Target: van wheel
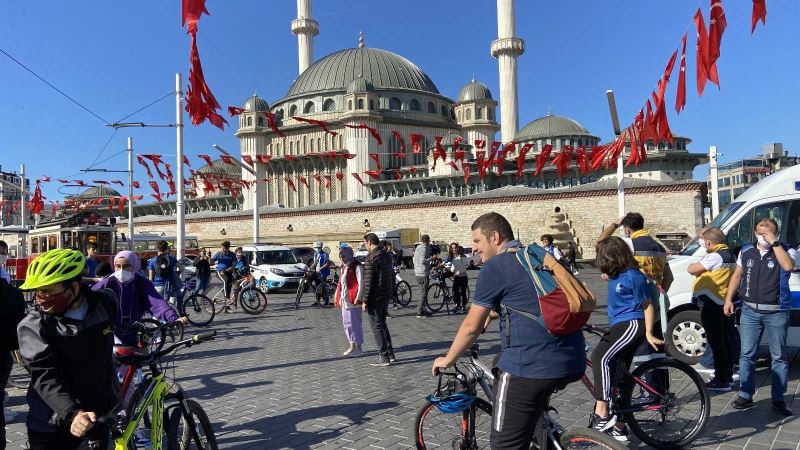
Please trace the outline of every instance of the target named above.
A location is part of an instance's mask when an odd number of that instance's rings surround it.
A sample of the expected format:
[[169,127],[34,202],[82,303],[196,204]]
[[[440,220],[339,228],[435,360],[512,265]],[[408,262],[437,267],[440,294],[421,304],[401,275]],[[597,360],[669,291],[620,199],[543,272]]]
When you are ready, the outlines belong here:
[[669,355],[681,361],[691,365],[698,363],[708,344],[706,333],[700,321],[700,312],[696,310],[688,310],[677,313],[668,323],[668,329],[669,337],[666,341],[667,351]]
[[259,281],[258,287],[262,293],[267,294],[269,293],[269,290],[268,283],[265,277],[262,277]]

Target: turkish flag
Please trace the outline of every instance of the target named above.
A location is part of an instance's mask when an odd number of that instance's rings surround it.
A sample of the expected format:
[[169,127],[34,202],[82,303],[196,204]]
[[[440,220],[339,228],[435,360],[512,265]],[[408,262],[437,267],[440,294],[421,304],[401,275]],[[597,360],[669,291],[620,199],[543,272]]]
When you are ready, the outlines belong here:
[[189,33],[194,33],[197,29],[197,24],[202,14],[210,15],[205,6],[205,0],[182,0],[182,26],[188,25],[187,29]]
[[485,162],[485,158],[486,154],[485,150],[476,150],[476,156],[478,172],[479,180],[482,182],[486,175],[486,170],[488,165]]
[[154,194],[150,194],[157,202],[158,203],[162,203],[162,201],[163,201],[160,193],[152,193]]
[[324,130],[326,134],[330,134],[335,137],[339,134],[330,130],[328,127],[328,122],[320,120],[309,119],[297,116],[292,116],[292,119],[302,122],[308,123],[319,126]]
[[677,50],[674,51],[669,60],[665,69],[664,73],[658,83],[658,98],[663,100],[665,92],[671,76],[677,56]]
[[212,160],[210,156],[209,155],[199,154],[197,156],[203,159],[207,164],[207,165],[212,166]]
[[228,111],[231,117],[238,115],[245,111],[244,108],[240,108],[235,106],[228,106]]
[[106,185],[111,184],[107,181],[103,180],[92,180],[93,183],[102,185]]
[[368,177],[378,180],[380,180],[380,176],[381,172],[380,170],[368,170],[363,172],[370,176]]
[[536,166],[534,172],[534,176],[539,176],[545,165],[549,159],[552,151],[552,144],[545,144],[541,152],[535,158],[536,162]]
[[474,146],[477,150],[481,150],[485,149],[486,143],[486,141],[484,140],[475,140],[474,142]]
[[409,168],[409,172],[413,174],[414,174],[418,171],[417,167],[413,167],[413,166]]
[[149,181],[149,183],[151,187],[156,193],[160,193],[160,191],[158,183],[155,181]]
[[382,166],[379,159],[379,154],[375,153],[369,153],[368,156],[375,162],[377,170],[379,171],[382,170]]
[[118,210],[118,214],[122,214],[123,211],[126,203],[128,199],[124,196],[119,198]]
[[51,181],[51,177],[47,176],[48,175],[43,175],[41,181],[44,182],[49,182]]
[[[685,108],[686,100],[686,49],[687,33],[685,33],[682,38],[682,46],[679,73],[678,83],[675,108],[677,113],[679,113]],[[641,136],[644,140],[648,136]],[[648,105],[649,107],[649,100]]]
[[188,158],[184,153],[183,158],[183,160],[184,164],[190,167],[192,167],[191,166],[190,162]]
[[394,172],[395,180],[399,181],[403,178],[402,177],[401,173],[399,169],[394,169]]
[[242,158],[244,162],[251,166],[253,165],[253,160],[251,156],[247,155],[243,155]]
[[152,179],[153,175],[147,163],[143,158],[141,155],[137,155],[137,160],[139,164],[143,166],[146,170],[148,177],[148,178]]
[[551,164],[555,166],[559,177],[563,177],[567,173],[569,165],[571,161],[572,153],[572,147],[567,145],[568,146],[563,146],[561,152],[552,159]]
[[362,122],[360,124],[354,125],[345,124],[346,127],[354,129],[364,129],[368,130],[370,134],[376,141],[379,146],[383,144],[381,137],[376,128],[369,127],[369,126]]
[[256,155],[256,159],[259,163],[268,164],[272,158],[272,155]]
[[234,165],[234,162],[232,157],[228,155],[223,155],[222,154],[221,159],[225,164],[231,165]]
[[350,174],[363,186],[365,186],[365,184],[363,180],[359,175],[359,174],[354,172]]
[[424,137],[423,135],[415,133],[411,133],[410,135],[413,153],[420,153],[422,150],[422,141]]
[[307,188],[310,188],[309,183],[308,185],[307,179],[303,176],[298,175],[297,177],[298,181],[299,181],[305,185],[306,185]]
[[321,175],[317,174],[314,174],[313,177],[318,183],[320,185],[322,184],[322,180]]
[[[325,185],[326,189],[330,189],[332,180],[330,175],[326,175],[324,176],[325,180]],[[340,177],[339,179],[341,179]],[[338,176],[337,177],[338,179]]]
[[589,167],[587,154],[585,146],[581,146],[577,149],[576,156],[576,164],[579,170],[582,175],[589,171]]
[[[198,125],[207,119],[215,126],[224,131],[224,126],[228,122],[215,111],[221,107],[211,92],[204,78],[203,72],[196,40],[196,32],[193,32],[190,26],[191,42],[189,84],[185,96],[185,100],[186,104],[185,109],[188,113],[194,125]],[[202,1],[200,0],[186,0],[189,1]]]
[[702,96],[706,83],[709,78],[710,65],[708,62],[708,51],[709,39],[701,10],[698,8],[694,17],[697,33],[697,50],[696,54],[697,62],[697,73],[696,78],[698,95]]
[[469,183],[470,173],[470,164],[468,163],[463,163],[462,166],[463,171],[464,183],[467,184]]
[[401,152],[405,152],[406,150],[405,142],[401,133],[397,131],[392,131],[392,134],[395,138],[398,143]]
[[85,186],[85,182],[82,180],[74,180],[74,183],[78,185],[79,186]]
[[[57,201],[50,201],[51,205],[51,215],[54,216],[56,215],[59,208],[59,202]],[[2,205],[0,205],[0,208],[2,208]]]
[[397,152],[393,152],[389,154],[400,159],[404,159],[407,155],[406,153]]
[[442,136],[435,136],[435,148],[433,154],[433,167],[435,170],[437,159],[440,158],[444,161],[446,158],[446,152],[441,143],[442,139]]
[[297,157],[294,155],[285,155],[284,158],[289,161],[293,161],[297,160]]
[[708,54],[709,80],[719,87],[719,80],[716,67],[716,62],[720,56],[720,50],[722,37],[727,26],[727,22],[723,5],[721,0],[710,0],[711,3],[709,17],[708,42]]
[[767,12],[766,5],[766,0],[753,0],[753,5],[751,21],[751,35],[754,31],[758,21],[761,20],[762,24],[766,25],[765,24]]
[[460,169],[456,163],[456,161],[452,160],[448,162],[447,161],[447,165],[452,167],[455,171],[459,171]]
[[335,175],[337,179],[338,180],[342,180],[344,176],[345,175],[341,172],[337,172]]
[[116,184],[120,186],[124,186],[124,183],[122,181],[118,180],[112,180],[111,182],[112,184]]
[[516,159],[517,165],[516,176],[517,178],[521,177],[524,167],[525,158],[527,154],[534,145],[531,143],[525,143],[520,149],[520,151]]
[[69,180],[65,179],[57,179],[57,181],[63,184],[69,184]]
[[263,113],[267,119],[268,125],[278,136],[282,137],[286,137],[285,134],[280,131],[277,126],[277,118],[275,114],[270,112],[265,111]]

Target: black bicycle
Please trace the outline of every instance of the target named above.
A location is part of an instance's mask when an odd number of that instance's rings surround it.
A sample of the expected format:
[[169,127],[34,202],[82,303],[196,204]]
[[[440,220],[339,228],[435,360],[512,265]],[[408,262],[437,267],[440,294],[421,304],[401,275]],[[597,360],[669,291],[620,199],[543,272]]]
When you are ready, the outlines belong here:
[[[436,270],[431,272],[430,277],[430,282],[426,289],[426,302],[425,307],[432,313],[440,312],[445,306],[449,315],[450,312],[449,302],[454,302],[453,294],[447,283],[442,271]],[[469,286],[466,286],[466,295],[468,302],[471,295]]]
[[[300,301],[304,293],[308,291],[313,287],[314,289],[315,300],[312,306],[319,306],[330,305],[331,300],[335,294],[339,279],[339,275],[332,268],[333,277],[320,282],[316,271],[306,270],[301,278],[297,288],[294,309],[299,309]],[[319,302],[324,299],[324,303]]]
[[[185,316],[190,323],[196,326],[206,326],[212,322],[216,314],[216,310],[214,302],[202,293],[196,291],[197,278],[193,276],[189,276],[182,284],[181,290],[176,302],[178,312],[181,316]],[[188,297],[185,295],[189,293]]]
[[395,276],[394,281],[394,296],[396,303],[406,308],[410,303],[412,299],[412,292],[410,284],[404,280],[402,278],[400,274],[401,268],[400,266],[394,266],[394,272]]

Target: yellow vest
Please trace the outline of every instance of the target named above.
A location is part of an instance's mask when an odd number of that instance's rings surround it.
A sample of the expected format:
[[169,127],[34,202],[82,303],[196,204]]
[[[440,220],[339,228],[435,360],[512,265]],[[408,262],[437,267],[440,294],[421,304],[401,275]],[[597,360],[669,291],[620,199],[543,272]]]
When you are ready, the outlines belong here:
[[639,270],[647,277],[655,281],[660,286],[662,282],[667,261],[666,254],[662,246],[651,237],[647,229],[643,229],[631,233],[630,238],[633,244],[634,256],[639,265]]
[[723,263],[719,268],[704,272],[696,277],[692,287],[693,297],[699,300],[703,300],[707,298],[719,305],[723,305],[727,294],[728,285],[735,270],[736,263],[734,258],[728,247],[724,244],[718,244],[711,249],[709,253],[718,253],[722,257]]

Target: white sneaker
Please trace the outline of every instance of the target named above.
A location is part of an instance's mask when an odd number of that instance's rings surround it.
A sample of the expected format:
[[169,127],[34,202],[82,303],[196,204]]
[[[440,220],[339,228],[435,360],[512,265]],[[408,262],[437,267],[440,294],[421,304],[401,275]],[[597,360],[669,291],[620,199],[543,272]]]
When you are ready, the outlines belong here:
[[359,357],[363,355],[363,351],[359,348],[354,348],[347,356],[352,358],[357,357]]
[[713,374],[714,373],[714,369],[712,368],[708,368],[699,363],[698,363],[691,366],[696,372],[701,373]]
[[352,345],[341,355],[346,356],[350,356],[353,351],[354,351],[355,347]]

